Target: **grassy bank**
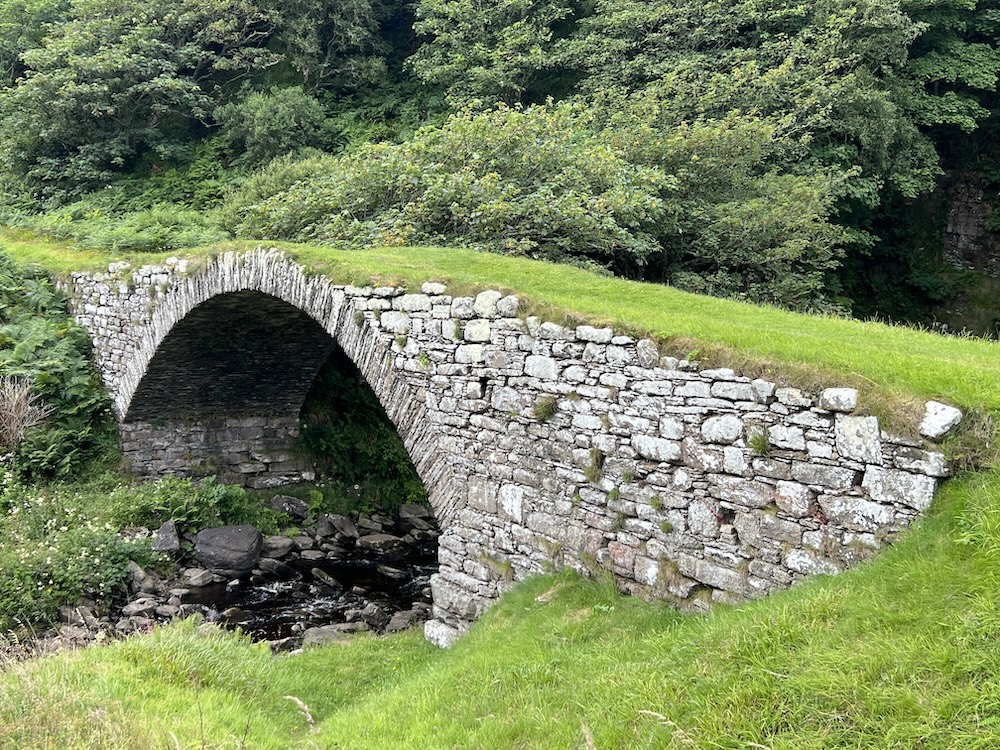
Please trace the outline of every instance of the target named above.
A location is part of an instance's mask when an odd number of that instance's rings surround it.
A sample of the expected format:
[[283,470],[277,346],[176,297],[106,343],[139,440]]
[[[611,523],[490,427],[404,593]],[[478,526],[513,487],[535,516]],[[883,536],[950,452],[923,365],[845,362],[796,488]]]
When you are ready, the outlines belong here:
[[[817,579],[765,600],[700,616],[679,615],[665,607],[618,596],[610,585],[562,574],[527,581],[502,600],[452,651],[435,651],[416,632],[382,639],[366,638],[294,656],[276,657],[234,636],[186,622],[124,643],[8,666],[0,678],[0,746],[15,748],[684,748],[1000,748],[1000,472],[964,474],[946,484],[930,512],[901,542],[869,564],[836,577]],[[285,245],[285,249],[313,270],[345,282],[446,280],[457,290],[497,287],[519,291],[550,318],[612,323],[624,329],[652,333],[680,351],[735,364],[811,379],[864,384],[869,403],[891,411],[931,396],[988,414],[1000,412],[1000,350],[993,343],[826,317],[804,316],[596,276],[564,267],[462,251],[409,248],[348,252]],[[100,266],[110,259],[93,254],[62,257],[54,247],[23,236],[7,243],[21,259],[33,258],[59,271]],[[988,428],[974,438],[992,438]]]
[[668,608],[618,596],[609,585],[564,574],[529,580],[502,600],[454,649],[439,652],[413,633],[378,639],[366,637],[295,656],[270,657],[265,648],[190,622],[122,643],[11,666],[0,679],[0,746],[27,748],[483,748],[858,748],[990,748],[1000,746],[1000,612],[995,605],[1000,589],[996,570],[1000,476],[968,476],[947,486],[929,517],[904,541],[869,565],[834,578],[817,579],[769,599],[703,616],[681,616]]

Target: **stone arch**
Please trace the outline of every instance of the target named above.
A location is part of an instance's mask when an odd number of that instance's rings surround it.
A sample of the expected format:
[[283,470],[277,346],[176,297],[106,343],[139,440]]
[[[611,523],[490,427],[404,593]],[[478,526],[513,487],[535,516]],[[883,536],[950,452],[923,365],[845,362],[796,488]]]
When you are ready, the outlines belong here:
[[[121,423],[126,456],[143,473],[172,472],[205,458],[196,445],[228,441],[251,454],[241,466],[260,464],[276,468],[269,480],[279,484],[300,470],[281,451],[277,433],[294,429],[301,403],[319,367],[334,346],[340,347],[368,382],[397,431],[425,487],[443,531],[458,505],[458,492],[444,451],[439,450],[420,384],[394,368],[390,343],[374,327],[356,324],[357,300],[322,276],[308,277],[301,266],[274,250],[258,250],[247,254],[225,253],[186,275],[173,277],[171,286],[148,306],[148,318],[132,338],[134,346],[113,388],[115,407]],[[217,387],[207,388],[195,378],[184,381],[193,366],[200,369],[198,377],[218,380]],[[288,358],[285,373],[274,372]]]

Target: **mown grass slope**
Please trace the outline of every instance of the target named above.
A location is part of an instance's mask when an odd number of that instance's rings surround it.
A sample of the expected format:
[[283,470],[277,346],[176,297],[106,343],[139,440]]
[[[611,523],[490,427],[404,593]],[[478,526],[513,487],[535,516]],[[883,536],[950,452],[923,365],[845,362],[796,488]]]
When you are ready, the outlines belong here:
[[[261,647],[192,623],[84,652],[9,666],[0,679],[0,747],[357,748],[1000,748],[1000,471],[965,473],[945,485],[926,518],[875,561],[837,577],[816,579],[768,599],[699,616],[680,615],[660,605],[619,597],[607,582],[585,581],[565,573],[527,581],[507,596],[453,650],[438,651],[413,634],[355,641],[294,656],[272,657]],[[408,248],[345,253],[285,246],[310,267],[345,281],[446,279],[457,289],[498,286],[526,293],[536,309],[646,332],[743,363],[768,361],[801,377],[865,383],[871,400],[890,410],[935,396],[990,416],[1000,408],[997,345],[869,323],[797,315],[593,276],[571,269],[476,253]],[[976,440],[993,436],[985,427]]]

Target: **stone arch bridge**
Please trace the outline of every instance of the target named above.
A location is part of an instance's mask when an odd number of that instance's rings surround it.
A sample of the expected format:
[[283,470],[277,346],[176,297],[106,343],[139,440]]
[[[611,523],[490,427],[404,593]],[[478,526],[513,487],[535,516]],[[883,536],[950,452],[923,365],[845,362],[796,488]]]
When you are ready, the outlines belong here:
[[309,471],[295,455],[294,442],[301,403],[319,367],[334,347],[340,347],[371,385],[406,446],[441,524],[440,571],[433,579],[434,619],[426,626],[429,639],[444,645],[455,639],[514,579],[561,566],[610,572],[624,591],[690,608],[751,598],[789,585],[804,575],[835,572],[875,552],[926,508],[947,468],[943,456],[913,441],[883,433],[876,418],[855,414],[856,392],[835,387],[816,395],[660,356],[654,343],[586,325],[572,328],[519,315],[518,298],[487,290],[474,297],[450,296],[443,284],[425,283],[421,290],[345,286],[311,275],[278,251],[260,249],[242,254],[229,252],[195,267],[174,259],[157,268],[112,264],[106,274],[75,273],[67,283],[73,313],[92,334],[98,366],[114,400],[126,457],[138,474],[211,473],[252,486],[276,486],[301,479]]

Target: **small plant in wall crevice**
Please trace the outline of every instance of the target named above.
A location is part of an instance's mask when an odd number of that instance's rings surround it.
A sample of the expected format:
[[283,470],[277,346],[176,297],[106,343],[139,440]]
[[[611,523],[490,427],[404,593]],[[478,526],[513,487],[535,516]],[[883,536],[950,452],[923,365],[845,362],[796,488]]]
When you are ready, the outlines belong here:
[[552,419],[558,412],[558,399],[554,396],[548,395],[538,397],[533,407],[532,411],[536,419],[541,422],[546,422]]

